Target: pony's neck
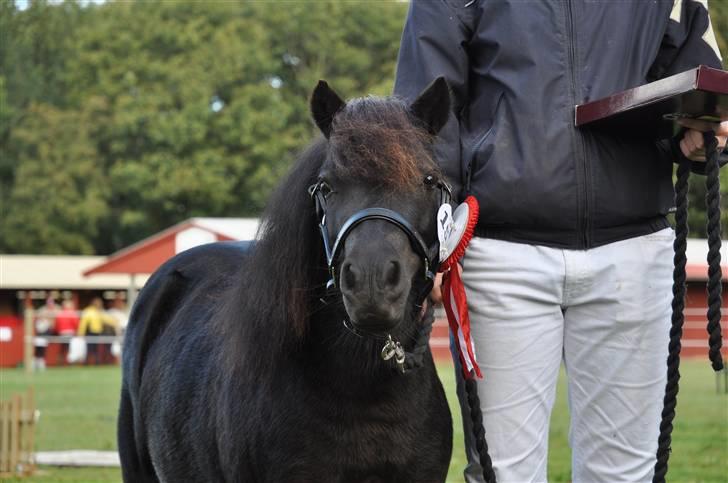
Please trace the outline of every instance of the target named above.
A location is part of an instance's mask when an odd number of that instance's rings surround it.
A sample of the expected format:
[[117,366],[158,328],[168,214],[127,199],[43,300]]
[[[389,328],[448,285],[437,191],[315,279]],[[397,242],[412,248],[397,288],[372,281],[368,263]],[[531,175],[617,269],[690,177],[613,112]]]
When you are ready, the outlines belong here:
[[[380,355],[387,339],[356,335],[344,325],[346,314],[343,308],[326,310],[310,320],[309,332],[302,348],[303,355],[309,370],[317,377],[321,377],[329,385],[335,385],[340,391],[355,394],[376,390],[381,385],[400,380],[402,376],[393,360],[384,361]],[[417,326],[408,313],[393,337],[402,343],[406,350],[411,350],[416,339]]]

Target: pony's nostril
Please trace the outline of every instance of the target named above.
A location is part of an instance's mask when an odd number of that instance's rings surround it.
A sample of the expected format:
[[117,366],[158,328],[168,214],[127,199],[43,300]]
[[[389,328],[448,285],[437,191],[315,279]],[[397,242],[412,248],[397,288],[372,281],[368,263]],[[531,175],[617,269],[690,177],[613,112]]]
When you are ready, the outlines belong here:
[[356,287],[357,277],[356,270],[351,263],[345,263],[342,268],[342,287],[351,290]]
[[393,261],[388,262],[385,273],[385,285],[392,287],[398,285],[400,280],[400,276],[401,270],[400,265],[398,261],[393,260]]

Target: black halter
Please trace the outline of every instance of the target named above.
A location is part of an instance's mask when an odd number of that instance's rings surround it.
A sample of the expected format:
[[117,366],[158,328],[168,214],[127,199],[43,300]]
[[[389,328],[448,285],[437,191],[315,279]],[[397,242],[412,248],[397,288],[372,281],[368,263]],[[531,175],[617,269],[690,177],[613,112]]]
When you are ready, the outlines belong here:
[[[322,179],[309,187],[308,191],[314,201],[319,222],[319,227],[325,249],[330,277],[326,289],[336,288],[336,264],[347,237],[355,227],[368,220],[382,220],[393,224],[406,233],[413,248],[423,261],[424,267],[424,285],[415,302],[415,308],[421,311],[422,324],[418,332],[414,349],[407,353],[398,342],[392,340],[391,334],[385,337],[389,340],[382,350],[382,358],[389,361],[396,353],[397,365],[402,373],[421,367],[424,362],[423,355],[428,347],[429,337],[434,319],[431,307],[423,310],[423,304],[433,285],[434,277],[433,269],[439,267],[439,243],[437,239],[429,248],[415,228],[400,214],[390,209],[375,207],[362,209],[348,218],[339,231],[332,249],[328,232],[326,216],[326,203],[329,187]],[[424,181],[427,186],[436,185],[440,192],[440,205],[450,202],[452,189],[443,180],[435,180],[433,176],[427,176]],[[344,326],[351,332],[360,337],[385,338],[381,334],[373,333],[356,328],[344,317]],[[386,356],[385,351],[392,351]]]
[[[429,248],[415,228],[400,214],[390,209],[375,207],[362,209],[347,219],[339,231],[332,249],[328,232],[326,216],[326,193],[321,189],[328,185],[322,180],[310,186],[308,190],[315,203],[317,215],[319,219],[319,226],[326,254],[330,278],[327,284],[327,288],[337,287],[336,263],[347,237],[355,227],[368,220],[382,220],[393,224],[402,230],[408,237],[416,253],[422,258],[424,265],[424,279],[426,283],[426,292],[418,301],[419,307],[431,289],[434,278],[433,268],[437,268],[439,261],[437,257],[438,249],[438,243],[437,239]],[[447,183],[442,180],[436,180],[431,176],[427,176],[423,182],[427,185],[435,184],[440,190],[440,204],[449,202],[451,197],[451,189]]]

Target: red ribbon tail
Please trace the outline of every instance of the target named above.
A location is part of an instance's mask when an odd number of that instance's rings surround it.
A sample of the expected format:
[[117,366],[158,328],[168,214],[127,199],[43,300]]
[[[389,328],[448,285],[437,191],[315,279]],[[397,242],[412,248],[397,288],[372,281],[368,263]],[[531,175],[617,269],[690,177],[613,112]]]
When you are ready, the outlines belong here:
[[456,346],[464,375],[466,379],[473,377],[473,371],[479,378],[483,377],[476,360],[470,332],[470,323],[464,286],[457,267],[453,267],[450,271],[444,274],[442,288],[443,302],[451,332],[455,339]]

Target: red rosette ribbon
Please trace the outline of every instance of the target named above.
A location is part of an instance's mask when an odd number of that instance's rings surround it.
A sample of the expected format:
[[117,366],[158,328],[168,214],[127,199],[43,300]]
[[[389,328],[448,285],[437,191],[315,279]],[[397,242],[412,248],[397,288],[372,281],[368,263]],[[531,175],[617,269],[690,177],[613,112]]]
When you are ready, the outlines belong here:
[[469,315],[465,290],[458,266],[458,261],[464,254],[467,246],[472,238],[478,218],[479,210],[478,201],[472,196],[468,196],[464,203],[468,207],[466,227],[453,252],[441,263],[439,271],[443,272],[442,293],[443,302],[450,329],[455,338],[455,342],[465,379],[470,379],[474,374],[481,378],[483,377],[475,357],[474,347],[471,339]]

